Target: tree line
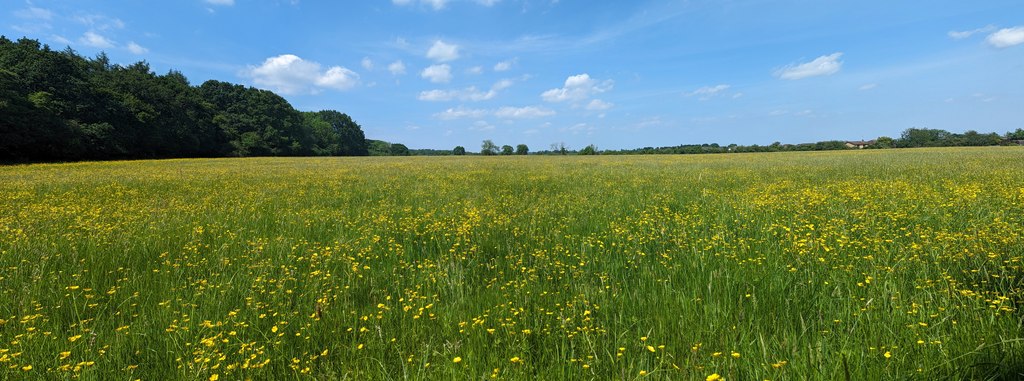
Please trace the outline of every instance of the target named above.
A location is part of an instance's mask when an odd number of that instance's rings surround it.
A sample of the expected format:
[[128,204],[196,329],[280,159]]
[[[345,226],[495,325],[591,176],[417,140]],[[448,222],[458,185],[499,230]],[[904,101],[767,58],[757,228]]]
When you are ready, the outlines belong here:
[[70,49],[55,51],[35,40],[24,38],[14,42],[0,35],[0,161],[87,160],[192,157],[256,156],[365,156],[370,154],[370,144],[359,125],[346,114],[333,110],[302,112],[295,109],[282,97],[270,91],[214,80],[193,87],[183,74],[174,70],[158,76],[145,61],[125,66],[112,64],[105,53],[89,60]]

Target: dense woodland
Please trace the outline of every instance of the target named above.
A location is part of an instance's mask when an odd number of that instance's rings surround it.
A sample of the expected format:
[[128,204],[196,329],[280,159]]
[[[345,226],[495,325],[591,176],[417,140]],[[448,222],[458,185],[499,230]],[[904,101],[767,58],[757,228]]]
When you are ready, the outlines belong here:
[[145,61],[126,66],[112,64],[104,54],[91,59],[85,58],[70,49],[55,51],[35,40],[25,39],[14,41],[0,35],[0,160],[15,161],[242,156],[310,156],[314,155],[363,156],[370,154],[370,146],[360,126],[347,115],[337,111],[299,112],[283,98],[273,92],[220,81],[208,81],[199,86],[192,86],[184,75],[177,71],[156,75]]
[[[112,64],[105,54],[86,59],[71,49],[55,51],[37,41],[25,38],[14,42],[0,35],[0,161],[51,161],[191,157],[260,156],[369,156],[452,155],[474,154],[460,145],[451,150],[409,149],[405,144],[366,139],[360,125],[346,114],[332,110],[301,112],[295,109],[282,97],[270,91],[214,80],[193,87],[182,73],[174,71],[158,76],[145,61],[126,66]],[[478,153],[485,155],[570,154],[687,154],[831,150],[850,149],[842,140],[800,144],[742,145],[703,144],[600,151],[592,144],[577,151],[568,149],[564,143],[553,143],[550,150],[531,152],[525,144],[499,146],[486,139]],[[959,134],[937,129],[910,128],[897,138],[879,137],[865,148],[893,148],[959,146],[986,146],[1024,143],[1024,128],[1003,134],[969,131]]]

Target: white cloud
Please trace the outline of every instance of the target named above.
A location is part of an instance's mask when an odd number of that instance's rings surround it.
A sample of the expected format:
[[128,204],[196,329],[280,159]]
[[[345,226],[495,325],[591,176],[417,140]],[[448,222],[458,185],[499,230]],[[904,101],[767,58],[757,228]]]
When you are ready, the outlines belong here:
[[355,86],[358,82],[359,77],[358,74],[346,68],[338,66],[335,66],[328,69],[327,72],[317,78],[315,82],[317,86],[336,89],[339,90],[346,90]]
[[[419,0],[419,4],[420,3],[427,5],[434,9],[435,11],[444,9],[450,0]],[[492,6],[501,1],[499,0],[474,0],[475,3],[485,6]],[[403,6],[414,4],[417,0],[392,0],[392,3],[396,5]]]
[[231,6],[235,4],[234,0],[204,0],[207,4],[226,6]]
[[511,69],[513,65],[517,62],[517,59],[510,59],[512,60],[508,60],[500,62],[494,65],[493,70],[497,72],[507,71],[507,70]]
[[986,33],[995,30],[995,26],[990,25],[985,27],[967,31],[951,31],[946,34],[950,37],[955,40],[959,40],[968,38],[975,34],[980,33]]
[[127,49],[132,53],[137,55],[141,55],[147,53],[148,53],[148,49],[134,42],[129,42],[126,46]]
[[115,46],[115,43],[111,40],[99,34],[92,31],[88,31],[79,39],[79,43],[88,46],[96,48],[111,48]]
[[434,114],[434,117],[443,120],[450,120],[468,118],[481,118],[486,116],[490,113],[486,110],[480,109],[468,109],[460,106],[456,108],[450,108],[442,112]]
[[344,67],[334,66],[322,71],[320,63],[304,60],[297,56],[289,54],[285,54],[266,59],[262,65],[256,67],[250,66],[242,74],[251,78],[256,85],[286,94],[311,93],[318,93],[321,88],[330,88],[340,90],[348,90],[360,82],[358,74]]
[[1019,26],[1015,27],[1001,29],[989,35],[985,40],[992,46],[998,48],[1006,48],[1024,43],[1024,26]]
[[610,90],[613,86],[613,81],[607,80],[599,82],[595,79],[591,78],[587,73],[571,76],[566,79],[563,87],[548,90],[541,94],[542,99],[548,102],[579,101],[585,100],[594,94],[601,93]]
[[599,99],[592,99],[587,105],[585,109],[593,111],[601,111],[610,109],[615,105],[611,103],[603,101]]
[[454,44],[448,44],[438,39],[427,52],[426,57],[438,62],[446,62],[455,60],[459,58],[459,47]]
[[490,131],[495,129],[495,126],[490,124],[485,121],[477,121],[472,124],[474,125],[469,128],[470,130],[479,131]]
[[859,90],[864,91],[871,90],[876,88],[879,86],[875,83],[868,83],[870,84],[865,84],[859,87]]
[[812,61],[804,63],[786,66],[776,71],[775,75],[781,79],[792,80],[804,79],[809,77],[829,75],[837,73],[841,69],[843,62],[839,60],[843,53],[838,52],[830,55],[818,57]]
[[502,79],[494,84],[491,89],[498,91],[511,87],[514,83],[515,82],[509,79]]
[[473,66],[475,67],[471,67],[466,70],[466,73],[476,75],[482,74],[484,70],[483,71],[483,67],[479,66]]
[[122,29],[125,27],[125,23],[121,20],[117,18],[113,18],[100,14],[83,14],[74,16],[72,19],[77,22],[88,27],[89,30],[94,31],[106,31],[116,29]]
[[494,112],[494,116],[505,119],[515,119],[536,118],[554,115],[555,111],[548,109],[533,106],[517,107],[510,107],[506,106],[500,108]]
[[447,83],[452,79],[451,68],[449,64],[443,64],[439,65],[432,65],[422,70],[421,77],[429,80],[434,83]]
[[374,62],[368,57],[364,57],[361,61],[361,65],[364,69],[369,70],[373,70],[374,66]]
[[388,64],[388,71],[393,75],[402,75],[406,74],[406,67],[404,63],[400,60]]
[[43,8],[33,7],[32,7],[14,12],[14,15],[19,18],[25,19],[38,20],[51,20],[53,16],[53,12],[49,10]]
[[725,84],[721,84],[713,86],[705,86],[697,89],[692,92],[686,94],[687,97],[691,97],[696,96],[702,101],[710,99],[722,93],[730,88],[732,86]]
[[449,101],[457,99],[464,101],[477,101],[490,100],[497,96],[499,91],[507,88],[513,85],[513,81],[507,79],[503,79],[494,84],[491,89],[485,92],[478,89],[474,86],[459,90],[432,90],[424,91],[419,94],[418,99],[424,101]]

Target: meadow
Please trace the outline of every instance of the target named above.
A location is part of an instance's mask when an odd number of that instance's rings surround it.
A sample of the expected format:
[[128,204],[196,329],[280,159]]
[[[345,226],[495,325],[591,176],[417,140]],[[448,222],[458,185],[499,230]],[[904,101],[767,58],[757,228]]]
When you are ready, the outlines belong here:
[[1024,370],[1024,148],[974,148],[680,156],[321,158],[204,159],[0,166],[0,379],[164,380],[321,379],[379,380],[430,379],[619,379],[738,380],[1017,379]]

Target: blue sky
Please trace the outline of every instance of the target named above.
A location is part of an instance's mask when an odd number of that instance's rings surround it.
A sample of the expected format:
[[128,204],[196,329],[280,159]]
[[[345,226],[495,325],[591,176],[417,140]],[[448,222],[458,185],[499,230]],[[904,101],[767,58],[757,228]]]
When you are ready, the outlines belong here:
[[538,151],[560,141],[575,149],[593,143],[601,149],[704,143],[770,144],[775,141],[790,143],[896,136],[909,127],[1006,132],[1024,126],[1024,3],[1019,0],[855,1],[816,0],[764,1],[379,0],[353,1],[271,0],[79,1],[8,0],[0,13],[0,35],[38,39],[58,49],[69,46],[87,57],[105,51],[116,64],[147,60],[158,74],[176,68],[197,85],[212,78],[276,91],[301,110],[335,109],[350,114],[371,138],[403,143],[413,148],[449,149],[459,144],[476,151],[485,138],[501,145],[527,144]]

